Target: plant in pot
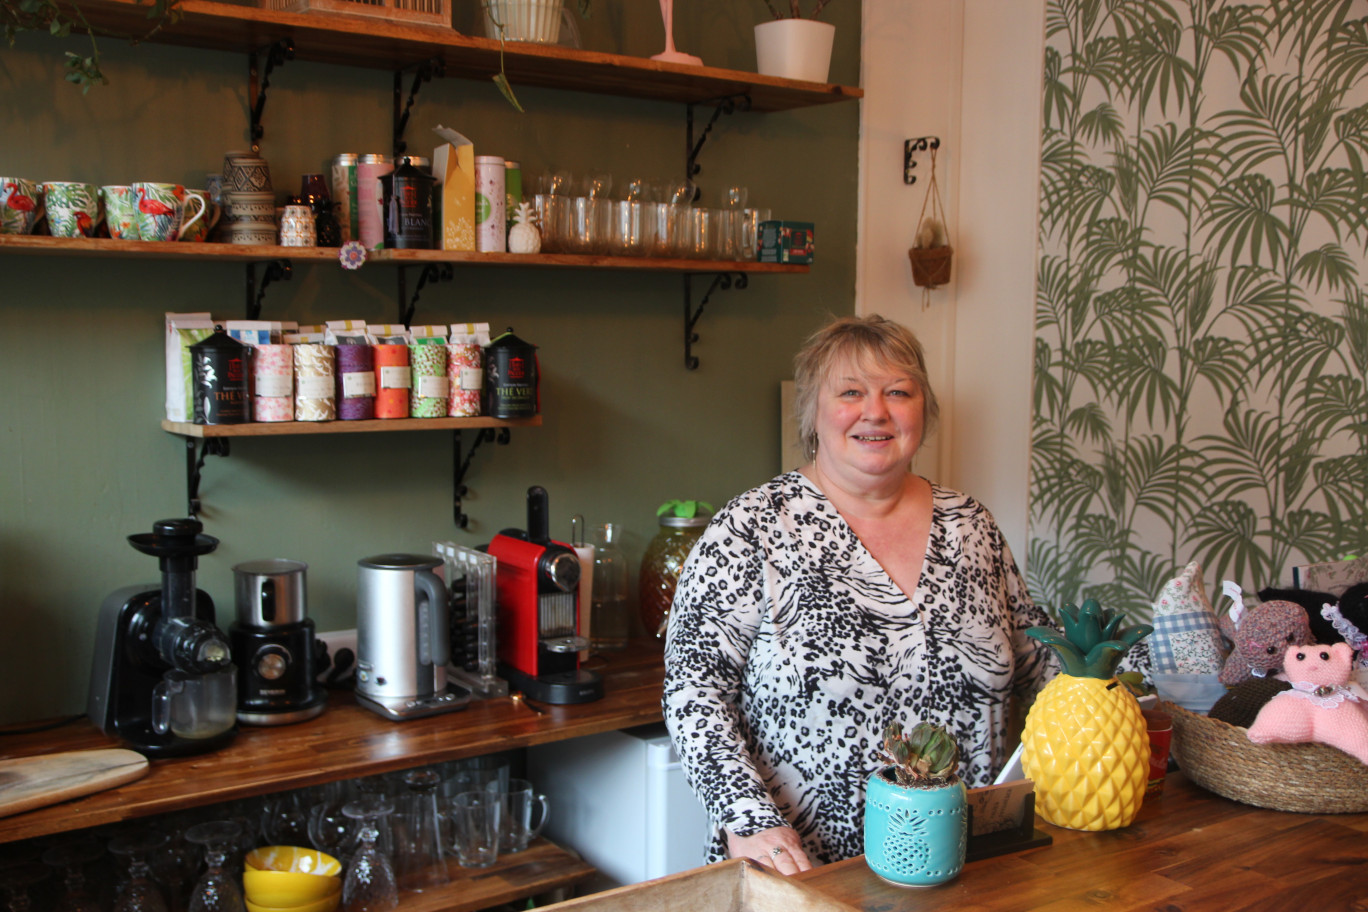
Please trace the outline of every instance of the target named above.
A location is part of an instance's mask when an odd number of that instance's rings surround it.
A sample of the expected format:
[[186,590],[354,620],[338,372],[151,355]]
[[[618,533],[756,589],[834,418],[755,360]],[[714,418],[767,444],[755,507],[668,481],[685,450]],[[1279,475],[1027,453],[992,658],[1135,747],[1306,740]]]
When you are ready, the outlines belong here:
[[1095,599],[1087,599],[1081,608],[1068,604],[1060,610],[1062,631],[1047,627],[1030,627],[1025,633],[1052,648],[1061,660],[1062,672],[1052,679],[1036,698],[1028,714],[1023,735],[1022,764],[1026,776],[1035,782],[1036,812],[1051,824],[1072,829],[1096,831],[1123,828],[1133,821],[1143,802],[1149,773],[1150,749],[1146,723],[1136,697],[1117,680],[1116,667],[1125,652],[1154,630],[1148,623],[1122,627],[1123,613],[1102,608]]
[[885,728],[880,755],[889,764],[872,773],[867,784],[864,823],[864,853],[869,868],[883,880],[902,886],[932,886],[957,877],[965,861],[968,834],[967,793],[957,773],[959,747],[952,736],[941,726],[922,721],[906,734],[896,719]]
[[755,26],[757,71],[762,75],[824,83],[828,77],[835,26],[816,19],[830,0],[815,0],[807,17],[803,15],[799,0],[788,0],[787,7],[775,0],[763,0],[773,19]]
[[648,545],[642,559],[639,577],[639,608],[644,630],[650,635],[663,640],[674,595],[683,566],[694,545],[711,518],[713,507],[708,502],[699,500],[669,500],[656,509],[660,528]]

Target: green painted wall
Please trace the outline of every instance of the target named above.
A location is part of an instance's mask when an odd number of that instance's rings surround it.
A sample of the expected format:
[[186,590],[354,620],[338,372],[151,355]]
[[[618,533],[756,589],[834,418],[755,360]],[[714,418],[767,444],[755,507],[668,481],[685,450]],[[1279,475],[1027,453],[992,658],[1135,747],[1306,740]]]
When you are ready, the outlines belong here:
[[[476,453],[465,507],[474,519],[464,532],[452,524],[452,439],[446,432],[234,440],[230,458],[209,458],[202,490],[206,531],[223,543],[200,563],[199,585],[215,599],[223,626],[233,621],[231,566],[243,560],[284,556],[308,562],[310,611],[322,630],[353,626],[355,563],[384,550],[428,551],[434,539],[478,546],[503,527],[524,525],[526,487],[539,483],[550,491],[553,534],[567,538],[571,514],[626,524],[628,556],[635,561],[655,528],[654,507],[670,497],[700,497],[718,503],[779,471],[779,386],[803,337],[830,315],[854,311],[858,103],[844,103],[788,113],[732,116],[719,122],[702,153],[704,193],[736,181],[749,187],[751,203],[818,225],[819,258],[809,276],[753,277],[747,290],[716,293],[699,322],[698,372],[683,368],[681,280],[673,275],[458,267],[455,281],[423,292],[416,322],[487,321],[540,345],[544,425]],[[186,511],[183,441],[163,432],[162,320],[165,311],[207,310],[226,320],[244,313],[244,268],[227,264],[6,255],[0,258],[0,599],[0,723],[83,711],[97,606],[116,587],[158,579],[156,563],[127,546],[124,536]],[[239,55],[102,41],[109,86],[82,93],[61,79],[61,51],[81,44],[25,34],[0,54],[0,175],[105,183],[168,179],[197,187],[227,151],[247,145],[247,60]],[[526,176],[550,167],[652,177],[683,176],[684,106],[521,88],[526,116],[510,110],[492,85],[448,79],[423,87],[411,117],[410,147],[425,149],[436,122],[465,131],[481,150],[521,160]],[[282,191],[340,151],[389,151],[392,78],[387,72],[290,62],[271,76],[262,150]],[[269,288],[262,318],[396,320],[395,271],[370,266],[353,275],[330,266],[298,264],[292,281]],[[752,25],[764,15],[763,3],[700,0],[676,6],[676,45],[713,65],[753,71]],[[600,4],[584,30],[586,48],[648,56],[664,47],[656,4]],[[823,17],[839,26],[831,80],[858,84],[860,6],[850,1],[832,4]]]

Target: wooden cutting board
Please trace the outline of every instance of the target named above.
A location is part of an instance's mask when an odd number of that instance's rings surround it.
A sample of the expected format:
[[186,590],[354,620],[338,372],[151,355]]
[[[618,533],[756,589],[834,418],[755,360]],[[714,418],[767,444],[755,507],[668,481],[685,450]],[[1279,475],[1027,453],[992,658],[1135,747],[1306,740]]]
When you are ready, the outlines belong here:
[[139,779],[148,773],[148,759],[135,751],[123,749],[101,749],[62,752],[0,761],[0,818],[114,787]]

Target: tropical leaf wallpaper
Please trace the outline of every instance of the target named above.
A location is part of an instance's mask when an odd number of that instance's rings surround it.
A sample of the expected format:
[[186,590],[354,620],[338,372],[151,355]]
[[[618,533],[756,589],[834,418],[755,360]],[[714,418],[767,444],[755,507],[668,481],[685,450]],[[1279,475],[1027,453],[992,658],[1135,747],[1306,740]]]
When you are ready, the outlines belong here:
[[1194,558],[1214,599],[1222,579],[1238,581],[1246,591],[1290,583],[1290,566],[1368,550],[1368,111],[1368,0],[1278,0],[1243,4],[1217,0],[1047,0],[1031,473],[1030,588],[1050,608],[1091,597],[1144,618],[1163,583]]

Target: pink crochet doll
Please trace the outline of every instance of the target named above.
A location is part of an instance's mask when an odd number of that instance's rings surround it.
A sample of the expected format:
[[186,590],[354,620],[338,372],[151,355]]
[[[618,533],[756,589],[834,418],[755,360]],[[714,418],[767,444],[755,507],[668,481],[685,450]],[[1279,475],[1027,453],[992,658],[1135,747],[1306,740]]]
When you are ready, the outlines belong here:
[[1277,694],[1262,708],[1248,732],[1249,739],[1256,743],[1297,743],[1313,741],[1329,744],[1368,764],[1368,692],[1350,680],[1353,657],[1353,649],[1346,642],[1330,645],[1292,646],[1284,654],[1284,674],[1292,689]]

